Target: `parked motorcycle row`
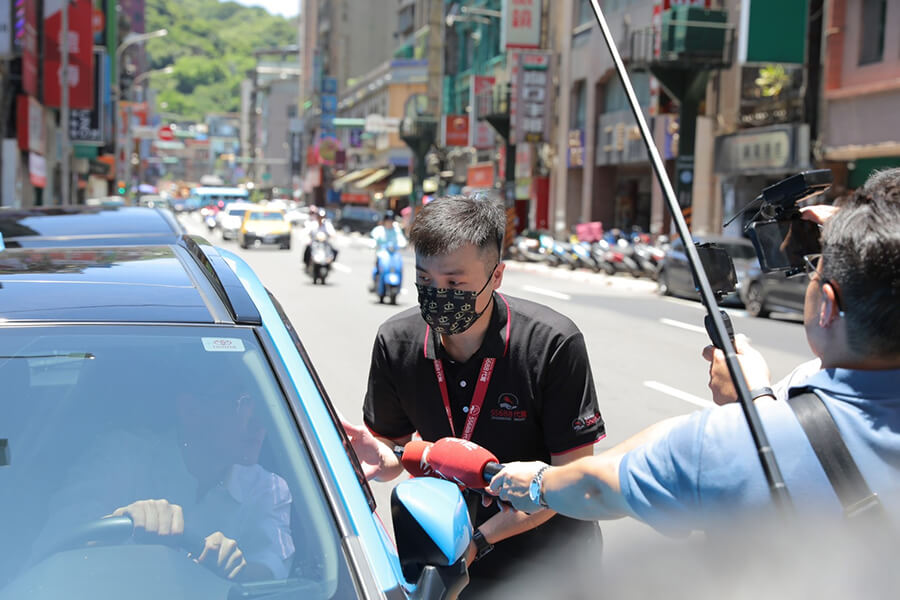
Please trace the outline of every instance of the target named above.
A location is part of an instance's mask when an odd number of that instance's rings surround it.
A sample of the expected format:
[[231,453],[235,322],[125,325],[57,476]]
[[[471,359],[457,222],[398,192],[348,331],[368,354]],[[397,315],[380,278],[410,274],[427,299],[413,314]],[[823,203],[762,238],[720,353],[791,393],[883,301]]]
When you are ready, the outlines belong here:
[[617,230],[610,230],[601,237],[591,241],[582,241],[574,237],[568,242],[557,240],[547,231],[528,231],[515,238],[509,250],[509,258],[513,260],[540,263],[555,267],[566,267],[572,270],[587,269],[609,275],[626,274],[636,278],[645,277],[656,280],[668,245],[668,239],[662,235],[653,242],[648,234],[636,231],[628,234]]

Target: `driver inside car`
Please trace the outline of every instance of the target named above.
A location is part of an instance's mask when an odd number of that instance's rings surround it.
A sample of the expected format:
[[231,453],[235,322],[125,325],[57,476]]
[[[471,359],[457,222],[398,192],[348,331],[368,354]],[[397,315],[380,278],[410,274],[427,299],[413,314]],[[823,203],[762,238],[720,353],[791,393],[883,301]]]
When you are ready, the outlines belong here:
[[136,540],[187,546],[192,559],[225,578],[241,581],[286,578],[295,549],[290,531],[291,494],[285,480],[257,463],[266,433],[260,417],[262,408],[252,394],[237,390],[233,382],[220,381],[201,389],[176,393],[174,405],[174,427],[136,427],[130,430],[118,430],[99,436],[73,468],[63,489],[51,502],[53,516],[37,542],[36,551],[50,544],[68,527],[103,517],[128,516],[133,521]]

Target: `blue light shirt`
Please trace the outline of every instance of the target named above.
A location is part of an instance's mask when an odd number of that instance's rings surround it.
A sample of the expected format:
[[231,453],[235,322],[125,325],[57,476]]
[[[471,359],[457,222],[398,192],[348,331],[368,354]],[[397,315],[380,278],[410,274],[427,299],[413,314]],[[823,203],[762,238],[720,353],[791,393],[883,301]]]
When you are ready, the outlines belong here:
[[[695,530],[713,530],[716,519],[775,512],[767,483],[741,407],[737,403],[694,413],[685,417],[660,438],[625,454],[619,468],[621,491],[634,517],[664,533],[679,535]],[[888,514],[894,521],[900,522],[900,370],[867,371],[840,369],[819,370],[803,383],[823,399],[869,487],[878,495]],[[842,512],[840,503],[793,412],[786,402],[764,397],[754,402],[797,512],[806,515],[821,514],[840,519]]]
[[381,250],[390,245],[392,245],[399,249],[406,248],[407,242],[400,226],[395,222],[392,227],[386,228],[382,225],[375,227],[370,234],[375,241],[376,245],[376,252]]

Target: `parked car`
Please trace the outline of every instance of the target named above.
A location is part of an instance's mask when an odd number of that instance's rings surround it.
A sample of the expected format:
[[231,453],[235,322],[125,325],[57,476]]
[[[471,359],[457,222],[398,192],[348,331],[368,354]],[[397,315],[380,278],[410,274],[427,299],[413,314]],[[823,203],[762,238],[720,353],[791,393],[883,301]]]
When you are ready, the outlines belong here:
[[367,234],[380,223],[382,217],[380,212],[374,209],[363,206],[349,205],[342,208],[339,215],[334,223],[336,229],[346,232],[356,232]]
[[780,311],[798,313],[802,314],[805,300],[805,296],[809,280],[805,275],[797,275],[789,278],[782,272],[763,273],[757,266],[748,271],[744,284],[741,290],[741,297],[748,314],[755,317],[768,317],[772,311]]
[[172,244],[186,232],[171,212],[165,209],[142,207],[58,206],[22,209],[7,207],[0,208],[0,237],[7,248],[26,247],[115,245]]
[[235,202],[228,205],[221,211],[217,214],[219,230],[223,240],[236,239],[243,223],[243,218],[247,211],[253,209],[256,205],[251,203],[239,202]]
[[[699,293],[696,288],[683,242],[680,238],[673,241],[662,260],[658,277],[658,289],[660,294],[699,299]],[[742,302],[740,290],[744,286],[748,270],[759,265],[752,242],[743,238],[712,236],[692,236],[695,243],[711,242],[723,247],[732,259],[737,277],[737,282],[735,291],[723,297],[719,304],[740,306]]]
[[246,210],[242,218],[242,222],[238,234],[238,242],[242,248],[257,247],[263,244],[277,244],[282,249],[291,249],[291,226],[282,211],[255,207]]
[[[0,253],[0,489],[16,491],[0,495],[0,600],[70,598],[433,598],[466,582],[465,554],[472,531],[462,496],[454,483],[419,477],[399,484],[391,500],[397,549],[375,513],[373,497],[333,408],[296,331],[277,302],[241,257],[184,236],[172,243],[137,246],[5,248]],[[135,527],[128,515],[110,516],[116,508],[152,498],[155,506],[182,506],[183,534],[156,536]],[[236,540],[247,561],[257,567],[229,580],[208,561],[197,564],[205,536],[217,530]]]

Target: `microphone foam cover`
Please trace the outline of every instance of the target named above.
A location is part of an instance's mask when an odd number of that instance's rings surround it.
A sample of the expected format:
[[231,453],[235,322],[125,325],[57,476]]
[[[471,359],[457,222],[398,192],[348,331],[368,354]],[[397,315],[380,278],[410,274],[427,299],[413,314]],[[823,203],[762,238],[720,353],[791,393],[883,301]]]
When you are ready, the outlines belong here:
[[413,477],[435,477],[436,475],[429,465],[427,459],[433,443],[420,440],[414,440],[406,444],[400,459],[403,466],[408,473]]
[[494,454],[482,447],[469,441],[456,438],[443,438],[434,443],[427,456],[427,462],[436,473],[443,478],[451,480],[473,489],[483,489],[486,484],[483,475],[486,464],[499,462]]

